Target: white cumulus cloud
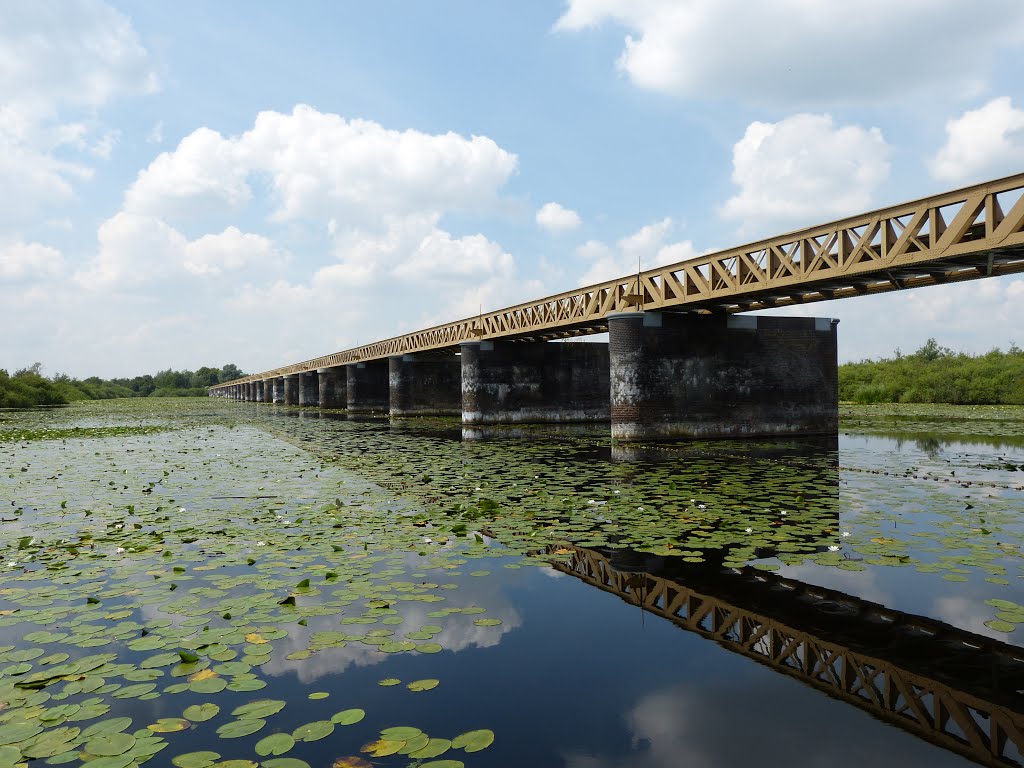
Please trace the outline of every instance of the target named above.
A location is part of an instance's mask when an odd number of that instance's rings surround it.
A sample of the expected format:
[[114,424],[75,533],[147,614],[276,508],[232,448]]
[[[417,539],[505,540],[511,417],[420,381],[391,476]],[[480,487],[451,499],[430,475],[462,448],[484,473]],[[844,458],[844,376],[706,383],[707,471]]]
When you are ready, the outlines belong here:
[[299,104],[289,114],[267,110],[258,115],[252,128],[238,137],[225,138],[209,128],[202,128],[185,137],[174,151],[161,154],[138,178],[126,196],[126,209],[165,217],[204,211],[210,200],[228,207],[246,202],[252,193],[248,181],[256,175],[269,180],[276,201],[275,220],[283,221],[315,219],[365,223],[387,215],[408,215],[426,211],[473,210],[490,203],[517,167],[518,158],[485,136],[465,137],[455,133],[429,134],[414,130],[396,131],[369,120],[349,119]]
[[837,126],[830,115],[796,114],[775,123],[753,122],[734,146],[732,179],[739,187],[739,192],[723,205],[720,212],[724,218],[740,221],[743,233],[775,234],[765,229],[812,225],[824,220],[854,213],[869,207],[875,190],[889,177],[891,149],[879,129],[856,126]]
[[223,137],[216,131],[202,127],[185,137],[174,151],[162,153],[139,173],[138,177],[126,193],[124,209],[129,212],[165,218],[209,212],[213,208],[229,209],[249,201],[252,194],[246,179],[249,170],[241,163],[236,143]]
[[699,254],[691,241],[666,242],[675,227],[673,220],[668,217],[644,226],[635,232],[621,239],[612,247],[600,241],[590,239],[576,250],[576,256],[588,263],[588,268],[578,281],[580,286],[590,285],[637,273],[637,268],[646,269],[682,261]]
[[576,229],[582,224],[581,219],[576,211],[565,208],[557,202],[549,202],[542,206],[536,213],[536,222],[542,228],[550,232],[557,233],[569,231]]
[[103,223],[98,231],[99,251],[93,260],[74,276],[77,283],[91,290],[119,290],[136,287],[157,281],[186,276],[213,276],[247,267],[264,267],[279,264],[283,258],[270,239],[257,235],[245,233],[232,226],[217,234],[208,234],[191,241],[175,228],[158,218],[122,211]]
[[117,131],[96,131],[96,110],[120,97],[154,91],[159,85],[148,56],[128,18],[101,0],[69,0],[57,4],[33,2],[4,2],[0,27],[0,188],[4,188],[5,204],[0,212],[0,221],[17,222],[35,213],[39,206],[64,202],[74,197],[74,182],[92,177],[92,169],[81,161],[67,158],[69,152],[108,159],[118,137]]
[[280,257],[273,242],[268,238],[254,234],[241,232],[237,227],[230,226],[219,234],[207,234],[187,244],[182,262],[185,269],[192,274],[201,275],[215,275],[249,266],[277,262]]
[[960,183],[1007,175],[1021,170],[1024,166],[1024,110],[1014,107],[1009,96],[993,99],[978,109],[969,111],[946,123],[947,141],[928,165],[935,179]]
[[479,234],[456,238],[442,230],[435,229],[424,238],[410,257],[395,268],[394,274],[408,280],[435,280],[448,278],[487,277],[494,275],[510,275],[514,267],[514,260],[510,253],[504,252],[500,245]]
[[[122,208],[99,227],[97,252],[66,281],[70,292],[77,290],[82,302],[103,302],[119,325],[164,334],[167,345],[189,350],[190,326],[155,322],[162,317],[192,316],[197,323],[216,322],[219,334],[203,341],[205,348],[234,349],[243,344],[251,356],[245,367],[260,370],[458,318],[540,294],[540,285],[517,276],[514,256],[475,227],[459,232],[444,223],[448,215],[470,220],[488,215],[500,207],[503,187],[519,166],[517,156],[483,136],[390,129],[369,120],[351,119],[299,105],[289,112],[259,112],[249,129],[231,136],[205,126],[190,132],[171,149],[155,154],[126,191]],[[124,344],[141,344],[140,338],[117,332]],[[250,224],[256,216],[265,219],[255,232]],[[93,330],[102,323],[90,315]]]
[[983,11],[960,0],[915,0],[893,3],[888,0],[850,0],[832,3],[803,0],[637,0],[569,0],[568,8],[555,25],[556,31],[576,31],[611,23],[629,30],[616,66],[639,87],[689,96],[738,97],[754,101],[794,105],[830,103],[840,100],[878,101],[905,97],[908,90],[939,83],[947,90],[980,89],[999,50],[1019,44],[1024,34],[1024,5],[1017,0],[988,0]]
[[[101,227],[99,254],[75,279],[97,291],[199,276],[209,278],[234,269],[234,284],[203,282],[202,291],[209,291],[279,350],[306,357],[460,317],[540,289],[534,282],[517,279],[514,256],[481,232],[454,233],[441,225],[448,214],[484,215],[494,209],[504,184],[517,169],[519,159],[487,137],[390,129],[372,121],[347,118],[298,104],[291,112],[261,112],[245,132],[228,137],[208,127],[198,128],[143,169],[125,195],[123,210]],[[282,262],[276,239],[314,243],[288,260],[288,273],[252,270]],[[248,234],[228,222],[256,211],[268,211],[265,234]],[[182,233],[212,230],[191,241]]]
[[123,94],[153,92],[158,86],[158,80],[150,64],[148,56],[128,18],[101,0],[65,0],[58,4],[5,2],[0,30],[0,93],[3,101],[34,105],[40,110],[49,111],[56,105],[100,106]]
[[4,245],[0,243],[0,282],[17,282],[54,277],[63,272],[63,256],[56,248],[35,242],[27,243],[18,241]]

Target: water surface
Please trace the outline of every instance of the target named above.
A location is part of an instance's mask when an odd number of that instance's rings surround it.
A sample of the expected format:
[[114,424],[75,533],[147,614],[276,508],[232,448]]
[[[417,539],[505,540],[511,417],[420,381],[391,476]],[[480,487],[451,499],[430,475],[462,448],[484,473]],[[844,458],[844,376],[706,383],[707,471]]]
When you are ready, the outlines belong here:
[[[156,403],[132,401],[7,414],[0,427],[3,566],[0,613],[0,744],[0,767],[24,757],[96,768],[150,764],[308,766],[605,766],[864,765],[1020,764],[1024,719],[1020,566],[1024,485],[1024,410],[856,409],[845,414],[838,440],[611,445],[603,428],[462,430],[456,420],[349,420],[344,414],[273,406],[188,400]],[[235,710],[262,699],[284,704],[261,719]],[[100,738],[107,723],[125,738]]]

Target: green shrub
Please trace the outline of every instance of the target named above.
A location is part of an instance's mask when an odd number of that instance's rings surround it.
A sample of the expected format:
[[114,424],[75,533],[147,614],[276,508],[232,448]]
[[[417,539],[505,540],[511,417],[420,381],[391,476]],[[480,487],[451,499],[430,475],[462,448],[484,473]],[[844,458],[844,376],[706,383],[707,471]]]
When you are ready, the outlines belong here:
[[845,364],[839,367],[839,391],[841,400],[863,403],[897,402],[914,403],[979,404],[1024,404],[1024,351],[1014,345],[1006,352],[995,349],[983,355],[974,356],[954,352],[931,339],[912,355],[901,355],[898,351],[894,358],[873,361],[869,360]]

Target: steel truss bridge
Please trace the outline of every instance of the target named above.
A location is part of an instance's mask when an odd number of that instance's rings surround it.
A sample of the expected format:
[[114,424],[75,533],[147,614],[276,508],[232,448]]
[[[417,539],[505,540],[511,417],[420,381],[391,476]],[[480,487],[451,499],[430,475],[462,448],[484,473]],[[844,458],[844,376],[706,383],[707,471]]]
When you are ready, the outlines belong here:
[[1023,173],[786,234],[617,279],[342,351],[239,379],[210,389],[397,355],[452,348],[464,342],[504,338],[556,339],[605,332],[609,313],[634,310],[669,310],[708,313],[736,313],[1024,272],[1024,177]]
[[740,572],[710,573],[707,566],[669,565],[676,570],[669,576],[619,570],[613,565],[614,557],[595,550],[562,545],[549,547],[549,553],[570,551],[567,560],[553,562],[555,568],[744,656],[937,745],[987,766],[1024,765],[1024,649],[959,629],[930,618],[902,613],[852,596],[748,568]]

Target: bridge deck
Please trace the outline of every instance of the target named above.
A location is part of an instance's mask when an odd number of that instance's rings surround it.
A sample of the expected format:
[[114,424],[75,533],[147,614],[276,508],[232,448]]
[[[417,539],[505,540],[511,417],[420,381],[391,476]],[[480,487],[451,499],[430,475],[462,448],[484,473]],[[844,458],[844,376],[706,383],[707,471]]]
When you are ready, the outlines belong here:
[[267,371],[212,388],[409,353],[450,348],[467,341],[504,338],[555,339],[606,331],[608,314],[636,309],[711,312],[741,312],[1024,272],[1024,173],[863,214],[590,286]]

